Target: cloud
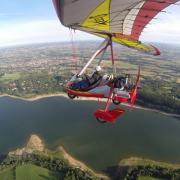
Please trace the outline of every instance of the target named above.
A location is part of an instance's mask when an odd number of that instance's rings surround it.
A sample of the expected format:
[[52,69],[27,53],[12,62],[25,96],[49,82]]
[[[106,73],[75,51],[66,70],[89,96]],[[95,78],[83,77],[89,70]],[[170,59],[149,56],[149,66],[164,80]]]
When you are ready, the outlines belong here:
[[[34,21],[23,23],[25,22],[21,23],[4,24],[0,29],[0,46],[14,45],[19,44],[24,44],[33,43],[44,42],[65,41],[70,41],[70,33],[68,29],[68,28],[63,27],[58,20],[45,20],[43,21]],[[86,33],[76,31],[75,40],[96,39],[96,37],[91,35],[89,35]]]
[[[54,20],[37,20],[26,22],[7,22],[3,24],[1,24],[0,33],[0,46],[5,46],[23,44],[46,42],[69,41],[70,41],[70,33],[68,29],[68,28],[63,27],[57,19],[52,19]],[[174,15],[169,15],[171,16],[166,16],[169,18],[160,17],[160,19],[158,20],[153,20],[151,24],[147,26],[147,27],[142,34],[140,38],[143,41],[173,43],[179,43],[180,41],[180,23],[179,18],[174,18],[173,19]],[[100,39],[95,36],[85,33],[77,31],[74,36],[76,41],[77,40],[93,40]]]
[[180,42],[180,21],[173,19],[175,20],[170,19],[172,20],[168,22],[158,22],[158,23],[147,26],[147,27],[142,34],[141,39],[141,40],[145,41],[149,41],[153,42],[153,41],[157,42],[170,43],[174,43],[179,44]]
[[167,43],[175,43],[179,44],[180,42],[180,20],[179,22],[180,16],[180,6],[174,5],[172,5],[163,10],[165,11],[160,13],[150,22],[150,23],[144,30],[144,31],[141,36],[141,40],[144,41],[151,41]]

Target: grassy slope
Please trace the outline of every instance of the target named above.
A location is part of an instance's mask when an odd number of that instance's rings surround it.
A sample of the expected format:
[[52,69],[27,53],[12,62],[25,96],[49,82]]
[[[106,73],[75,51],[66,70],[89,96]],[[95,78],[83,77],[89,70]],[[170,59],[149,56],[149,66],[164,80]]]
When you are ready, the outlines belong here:
[[119,164],[121,166],[141,166],[154,165],[166,168],[176,169],[180,169],[180,164],[173,164],[162,162],[155,161],[147,159],[139,158],[135,157],[131,157],[131,158],[121,160]]
[[13,178],[13,169],[11,168],[6,168],[6,169],[1,171],[0,174],[0,180],[12,180]]
[[140,180],[160,180],[160,179],[146,176],[141,176],[137,179]]
[[19,180],[45,180],[43,179],[50,180],[58,180],[58,178],[57,174],[56,174],[52,172],[47,169],[30,164],[25,164],[27,165],[18,166],[16,169],[16,179]]

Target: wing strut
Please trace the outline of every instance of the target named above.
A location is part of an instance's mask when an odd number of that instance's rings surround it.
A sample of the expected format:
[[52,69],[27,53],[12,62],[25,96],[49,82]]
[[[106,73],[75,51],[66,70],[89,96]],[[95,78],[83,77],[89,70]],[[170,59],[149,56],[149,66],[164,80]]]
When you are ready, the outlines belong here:
[[116,74],[115,62],[114,57],[114,53],[113,46],[112,39],[111,36],[109,41],[110,41],[109,45],[110,43],[111,53],[112,66],[113,70],[113,78]]
[[99,47],[97,51],[96,51],[87,63],[83,68],[77,75],[77,76],[81,76],[85,71],[91,63],[98,55],[106,50],[109,45],[109,41],[110,41],[108,37],[107,39],[105,39]]

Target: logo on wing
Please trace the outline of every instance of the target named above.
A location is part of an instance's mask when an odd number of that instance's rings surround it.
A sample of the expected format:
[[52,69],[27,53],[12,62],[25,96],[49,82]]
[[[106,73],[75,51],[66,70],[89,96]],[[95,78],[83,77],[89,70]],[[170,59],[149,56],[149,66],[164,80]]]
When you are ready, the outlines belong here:
[[107,25],[107,20],[105,20],[105,16],[106,18],[107,14],[100,14],[102,15],[92,16],[88,18],[92,20],[93,20],[94,23],[102,25]]

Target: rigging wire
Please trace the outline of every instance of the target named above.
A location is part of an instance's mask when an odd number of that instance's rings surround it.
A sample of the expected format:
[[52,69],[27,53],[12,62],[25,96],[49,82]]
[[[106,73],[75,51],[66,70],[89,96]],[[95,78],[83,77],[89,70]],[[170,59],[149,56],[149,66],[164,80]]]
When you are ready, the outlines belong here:
[[71,69],[74,74],[75,72],[75,75],[78,71],[78,62],[77,51],[76,46],[74,42],[74,36],[75,30],[71,28],[69,28],[70,36],[71,47],[72,53],[72,60],[73,60]]

